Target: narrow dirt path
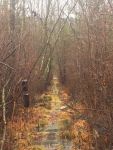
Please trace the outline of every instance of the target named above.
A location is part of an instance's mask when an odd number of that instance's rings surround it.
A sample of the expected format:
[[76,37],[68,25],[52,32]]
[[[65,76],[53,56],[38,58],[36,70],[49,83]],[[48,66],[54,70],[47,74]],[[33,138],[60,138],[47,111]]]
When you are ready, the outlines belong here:
[[60,128],[61,120],[59,116],[61,115],[61,108],[63,105],[62,101],[61,101],[58,92],[59,94],[59,90],[57,84],[58,86],[58,80],[55,76],[53,79],[53,83],[51,91],[52,91],[51,94],[52,99],[51,106],[52,104],[51,108],[52,108],[49,115],[50,115],[50,120],[51,120],[47,127],[46,126],[45,130],[47,133],[47,137],[43,140],[41,141],[42,143],[46,148],[46,150],[71,150],[72,146],[72,143],[70,141],[66,140],[61,140],[60,136],[61,126]]

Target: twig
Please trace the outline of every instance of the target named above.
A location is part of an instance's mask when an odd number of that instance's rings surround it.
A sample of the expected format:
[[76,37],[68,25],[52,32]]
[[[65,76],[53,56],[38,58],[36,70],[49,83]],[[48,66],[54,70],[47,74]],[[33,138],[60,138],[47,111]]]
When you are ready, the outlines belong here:
[[109,112],[109,110],[99,109],[87,108],[73,108],[73,106],[68,105],[67,103],[66,106],[73,110],[75,113],[75,111],[84,110],[94,111],[101,112]]
[[5,63],[0,61],[0,65],[1,64],[13,70],[16,70],[8,64]]

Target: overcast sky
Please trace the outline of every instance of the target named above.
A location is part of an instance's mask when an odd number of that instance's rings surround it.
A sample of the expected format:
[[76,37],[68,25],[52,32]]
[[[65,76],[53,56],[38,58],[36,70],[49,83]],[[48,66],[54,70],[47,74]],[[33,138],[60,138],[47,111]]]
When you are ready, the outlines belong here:
[[[75,0],[68,0],[68,3],[67,0],[51,0],[51,6],[50,11],[51,9],[50,14],[54,13],[53,14],[55,15],[53,16],[58,15],[58,11],[59,9],[59,14],[62,9],[64,7],[64,13],[62,13],[62,17],[66,17],[66,16],[72,7],[73,7]],[[48,0],[27,0],[26,3],[26,8],[29,8],[30,10],[31,12],[31,10],[36,11],[36,13],[40,14],[39,15],[43,14],[45,17],[46,12],[46,8]],[[74,19],[75,16],[73,12],[72,14],[71,12],[70,17],[73,17]],[[59,7],[58,5],[59,3]],[[64,6],[65,5],[65,8]],[[77,7],[76,8],[77,10]]]

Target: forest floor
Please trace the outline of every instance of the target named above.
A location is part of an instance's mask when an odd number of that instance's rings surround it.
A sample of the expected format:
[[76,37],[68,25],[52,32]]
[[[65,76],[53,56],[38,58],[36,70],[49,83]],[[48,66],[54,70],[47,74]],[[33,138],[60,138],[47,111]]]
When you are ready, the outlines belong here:
[[[7,129],[7,137],[6,150],[60,150],[78,150],[81,146],[81,150],[93,150],[93,148],[87,146],[90,142],[91,138],[91,134],[89,130],[89,126],[86,120],[84,119],[78,119],[77,121],[73,120],[73,116],[77,117],[84,113],[81,109],[80,110],[75,112],[67,107],[66,103],[69,101],[69,97],[67,93],[60,88],[59,83],[57,78],[53,78],[52,85],[49,91],[41,95],[39,100],[37,95],[35,96],[36,100],[35,105],[26,110],[22,108],[18,111],[20,111],[19,116],[15,116],[12,123],[12,121],[8,122]],[[84,108],[81,104],[77,104],[76,108]]]
[[[63,150],[71,150],[72,148],[72,144],[71,140],[63,139],[61,139],[62,132],[70,121],[71,119],[69,113],[68,113],[63,110],[66,106],[65,105],[61,100],[61,95],[59,95],[59,89],[57,85],[59,84],[57,79],[53,79],[52,87],[51,87],[50,91],[46,92],[42,94],[40,99],[45,102],[45,100],[48,101],[45,105],[47,107],[45,107],[38,103],[39,99],[38,101],[37,95],[35,96],[37,100],[37,101],[34,106],[26,110],[22,108],[20,110],[20,115],[13,118],[13,122],[9,122],[7,128],[7,129],[10,133],[8,137],[7,136],[7,141],[12,148],[14,150]],[[9,146],[5,149],[9,148],[10,150]]]

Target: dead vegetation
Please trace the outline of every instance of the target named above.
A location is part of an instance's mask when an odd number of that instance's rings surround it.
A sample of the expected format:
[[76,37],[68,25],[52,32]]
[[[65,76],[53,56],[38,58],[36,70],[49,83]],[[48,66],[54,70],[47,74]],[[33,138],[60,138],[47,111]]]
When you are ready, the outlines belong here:
[[[63,2],[58,1],[45,0],[45,2],[41,0],[38,1],[32,0],[27,1],[23,0],[0,0],[0,100],[0,130],[1,150],[4,150],[4,144],[10,142],[6,145],[14,144],[12,140],[6,142],[7,132],[6,134],[7,125],[17,121],[20,118],[15,116],[21,114],[20,111],[23,105],[21,84],[22,80],[27,79],[28,83],[30,99],[30,106],[34,106],[36,102],[33,95],[39,95],[43,93],[51,83],[52,76],[55,74],[59,75],[60,83],[67,90],[66,92],[57,94],[62,94],[64,104],[69,107],[68,113],[72,115],[71,117],[72,123],[70,129],[72,126],[74,133],[72,136],[74,139],[79,136],[83,139],[80,141],[84,146],[80,149],[111,150],[113,147],[113,82],[113,4],[112,0],[63,0]],[[40,99],[40,105],[51,109],[51,100],[49,100],[47,104],[44,99]],[[85,128],[84,132],[76,132],[81,124],[81,128]],[[84,145],[84,141],[89,145],[89,147]],[[14,129],[17,125],[15,122]],[[6,150],[8,150],[8,145]]]

